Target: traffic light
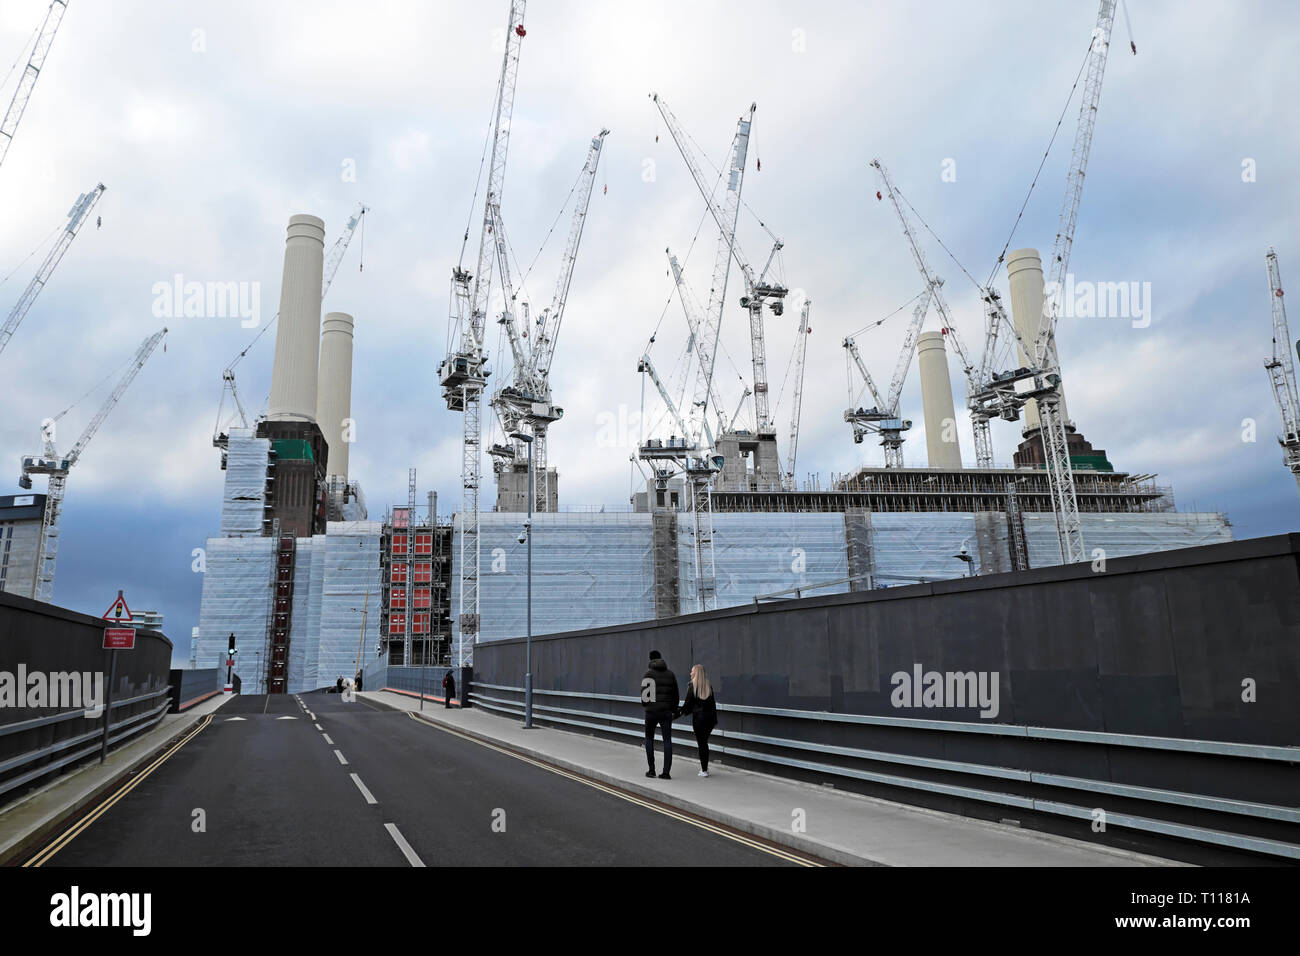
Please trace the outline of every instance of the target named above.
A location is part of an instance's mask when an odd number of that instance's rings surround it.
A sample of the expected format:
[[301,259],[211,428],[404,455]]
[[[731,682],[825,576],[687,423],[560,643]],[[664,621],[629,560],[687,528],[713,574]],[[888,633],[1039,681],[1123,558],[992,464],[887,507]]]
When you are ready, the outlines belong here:
[[228,644],[228,657],[233,659],[237,652],[235,635],[233,632],[229,635]]

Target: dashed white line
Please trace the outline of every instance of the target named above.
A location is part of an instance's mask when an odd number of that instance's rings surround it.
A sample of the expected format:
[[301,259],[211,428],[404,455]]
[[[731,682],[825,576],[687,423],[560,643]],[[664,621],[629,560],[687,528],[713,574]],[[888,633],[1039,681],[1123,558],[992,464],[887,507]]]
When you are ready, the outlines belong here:
[[352,773],[349,775],[361,792],[367,804],[377,804],[377,800],[364,784],[356,773]]
[[319,723],[315,723],[317,724],[314,724],[315,729],[316,729],[323,732],[321,727]]
[[340,763],[344,765],[348,765],[348,761],[346,759],[339,750],[335,749],[334,752]]
[[322,735],[326,743],[333,746],[333,742],[329,735],[323,732],[322,731]]
[[425,867],[425,865],[420,859],[411,846],[401,834],[396,825],[386,822],[385,827],[409,863],[413,867]]

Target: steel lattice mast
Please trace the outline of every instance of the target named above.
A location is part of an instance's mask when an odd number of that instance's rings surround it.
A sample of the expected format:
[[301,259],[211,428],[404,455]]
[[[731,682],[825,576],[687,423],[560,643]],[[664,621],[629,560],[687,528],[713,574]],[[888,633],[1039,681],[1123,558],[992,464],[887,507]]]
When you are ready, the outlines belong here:
[[1277,256],[1271,248],[1265,257],[1271,292],[1273,331],[1273,350],[1271,360],[1265,363],[1282,426],[1282,434],[1278,440],[1283,450],[1283,460],[1300,487],[1300,391],[1298,393],[1294,364],[1291,354],[1292,342],[1287,321]]
[[807,341],[811,330],[808,324],[811,300],[805,299],[800,312],[800,324],[795,354],[796,368],[794,372],[794,384],[790,439],[786,472],[786,483],[789,490],[797,490],[796,465],[806,358]]
[[4,350],[19,325],[30,309],[103,193],[106,187],[101,183],[89,192],[80,195],[68,214],[68,221],[58,238],[0,329],[0,353]]
[[471,274],[460,264],[453,268],[450,295],[451,352],[439,367],[439,377],[448,410],[463,412],[461,529],[459,562],[459,619],[456,624],[456,644],[453,656],[456,666],[467,666],[472,660],[472,644],[479,631],[479,577],[480,555],[479,522],[481,471],[481,404],[487,373],[485,369],[484,329],[492,282],[492,263],[495,253],[492,231],[502,194],[521,43],[526,31],[523,26],[525,0],[512,0],[492,127],[492,142],[476,271]]
[[59,523],[68,474],[144,364],[168,332],[166,327],[146,339],[138,349],[127,370],[86,427],[70,452],[65,456],[60,456],[55,447],[52,421],[45,429],[44,454],[37,456],[25,456],[22,460],[21,487],[30,488],[32,474],[48,475],[47,495],[38,547],[36,580],[33,597],[38,600],[51,603],[59,542]]
[[3,164],[42,69],[55,35],[66,12],[67,0],[52,0],[34,46],[4,118],[0,123],[0,164]]

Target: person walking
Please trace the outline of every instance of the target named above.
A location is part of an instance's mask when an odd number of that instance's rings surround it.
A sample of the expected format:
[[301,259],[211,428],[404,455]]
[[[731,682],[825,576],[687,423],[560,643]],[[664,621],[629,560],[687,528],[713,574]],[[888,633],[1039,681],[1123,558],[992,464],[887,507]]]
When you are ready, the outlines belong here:
[[656,777],[655,766],[654,739],[656,727],[662,728],[662,734],[664,755],[663,770],[657,777],[667,780],[671,779],[672,750],[671,727],[673,719],[680,714],[678,703],[679,697],[677,680],[674,673],[669,670],[659,651],[650,650],[648,668],[641,682],[641,699],[644,710],[645,743],[648,769],[646,776],[652,778]]
[[716,697],[704,667],[699,664],[692,666],[685,700],[681,709],[681,716],[691,715],[701,767],[698,776],[708,778],[709,749],[708,744],[709,737],[717,722]]
[[340,675],[337,679],[336,684],[336,688],[335,692],[342,695],[343,687],[343,677]]
[[450,709],[452,700],[456,692],[456,686],[453,673],[450,669],[443,678],[442,685],[444,689],[445,705],[445,709]]

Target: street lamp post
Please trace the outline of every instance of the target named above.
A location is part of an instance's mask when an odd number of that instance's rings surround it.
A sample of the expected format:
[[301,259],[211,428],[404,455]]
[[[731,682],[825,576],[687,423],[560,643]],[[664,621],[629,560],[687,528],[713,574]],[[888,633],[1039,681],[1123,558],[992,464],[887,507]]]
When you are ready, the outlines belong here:
[[532,631],[531,614],[532,592],[532,521],[534,490],[534,451],[533,436],[519,432],[513,432],[511,437],[527,444],[529,451],[528,471],[527,514],[524,532],[526,543],[526,658],[525,689],[525,712],[524,729],[532,729],[532,713],[533,695],[531,665],[531,641]]

